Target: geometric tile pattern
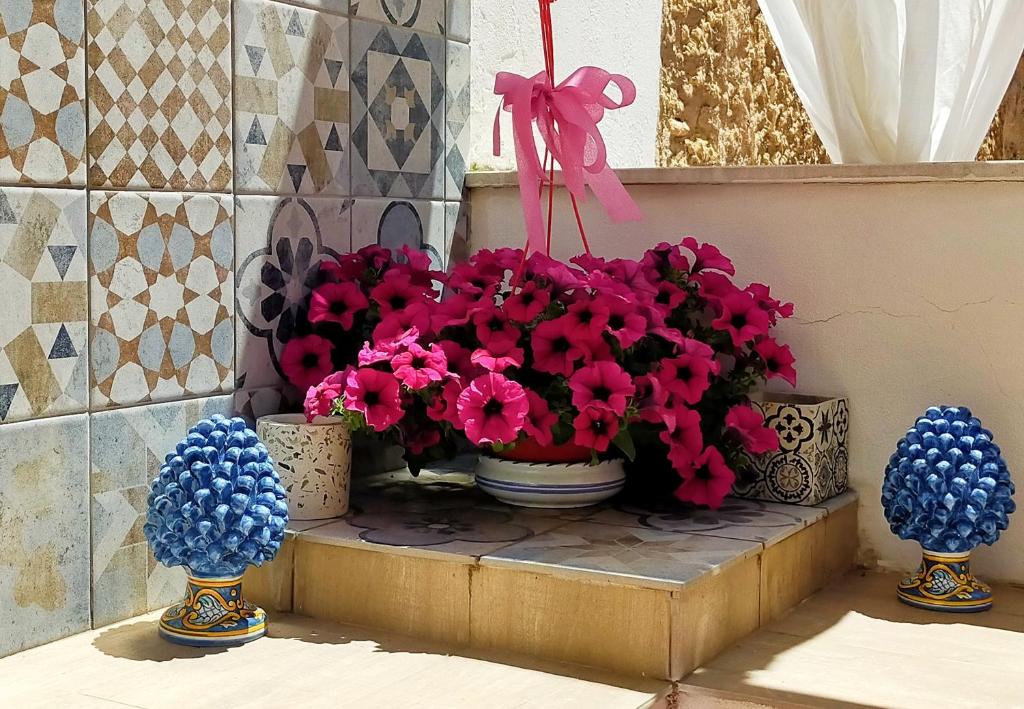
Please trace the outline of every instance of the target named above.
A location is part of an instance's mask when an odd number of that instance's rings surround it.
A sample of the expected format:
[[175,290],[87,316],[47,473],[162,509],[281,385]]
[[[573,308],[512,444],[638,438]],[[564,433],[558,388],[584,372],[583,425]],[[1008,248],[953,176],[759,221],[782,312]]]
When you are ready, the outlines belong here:
[[448,41],[447,46],[446,120],[445,199],[454,201],[462,199],[470,142],[470,45]]
[[90,199],[91,310],[92,336],[91,344],[92,402],[93,408],[166,400],[185,396],[230,390],[233,378],[233,259],[232,202],[227,196],[93,192]]
[[299,410],[302,406],[302,402],[297,402],[294,409],[289,408],[288,403],[280,388],[264,387],[252,389],[239,389],[234,392],[232,409],[235,416],[245,418],[251,428],[255,428],[256,419],[265,415],[284,413],[290,410]]
[[83,185],[85,180],[85,79],[84,20],[81,0],[3,0],[0,4],[0,181],[57,185]]
[[149,551],[143,532],[150,483],[157,474],[166,454],[184,435],[190,425],[215,413],[231,415],[231,395],[189,401],[154,404],[94,414],[90,422],[91,463],[90,467],[93,624],[97,627],[168,605],[179,598],[184,588],[184,569],[177,567],[169,569],[158,563]]
[[450,270],[456,264],[466,262],[470,255],[469,232],[469,202],[445,202],[445,238],[446,270]]
[[447,35],[449,39],[466,43],[470,42],[471,26],[471,6],[472,0],[447,0],[446,20],[447,24]]
[[374,244],[386,247],[396,253],[404,246],[424,251],[431,258],[431,268],[444,271],[447,267],[447,244],[445,236],[445,203],[435,201],[370,199],[356,199],[353,211],[353,250]]
[[351,0],[351,15],[358,17],[388,23],[417,31],[442,35],[445,33],[445,0]]
[[3,313],[0,317],[0,423],[85,410],[88,400],[87,334],[86,195],[80,191],[0,187],[0,297],[3,303]]
[[444,195],[444,110],[445,40],[439,37],[413,33],[390,26],[352,20],[352,194],[359,196],[381,196],[403,198],[442,199]]
[[280,364],[280,353],[299,328],[306,327],[306,302],[321,260],[335,258],[350,251],[352,201],[344,198],[320,198],[241,196],[236,198],[236,243],[237,263],[236,286],[236,380],[239,388],[279,387],[285,379]]
[[235,78],[236,192],[348,194],[349,142],[348,19],[264,0],[240,0],[235,6]]
[[88,0],[89,66],[88,86],[90,183],[93,187],[127,187],[200,191],[227,191],[231,177],[231,41],[229,0]]
[[87,415],[81,414],[0,426],[0,616],[0,657],[89,628],[89,575],[88,510],[89,482],[87,470],[88,446]]

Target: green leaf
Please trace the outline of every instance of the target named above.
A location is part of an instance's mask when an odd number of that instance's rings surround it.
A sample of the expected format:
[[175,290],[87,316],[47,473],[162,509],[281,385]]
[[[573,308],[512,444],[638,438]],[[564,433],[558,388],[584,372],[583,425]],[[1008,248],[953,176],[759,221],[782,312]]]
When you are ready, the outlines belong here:
[[613,443],[620,449],[630,462],[634,462],[636,455],[636,451],[634,442],[629,432],[628,428],[622,428],[613,439]]

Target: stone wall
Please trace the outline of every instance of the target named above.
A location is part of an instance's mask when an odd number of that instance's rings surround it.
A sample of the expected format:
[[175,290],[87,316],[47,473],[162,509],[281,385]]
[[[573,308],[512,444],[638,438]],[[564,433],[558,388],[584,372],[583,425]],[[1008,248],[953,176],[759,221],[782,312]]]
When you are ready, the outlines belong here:
[[[657,149],[659,166],[702,165],[766,165],[829,162],[827,156],[799,100],[755,0],[664,0],[662,38],[661,103]],[[1024,158],[1024,64],[1022,60],[977,158],[983,160],[1009,160]]]

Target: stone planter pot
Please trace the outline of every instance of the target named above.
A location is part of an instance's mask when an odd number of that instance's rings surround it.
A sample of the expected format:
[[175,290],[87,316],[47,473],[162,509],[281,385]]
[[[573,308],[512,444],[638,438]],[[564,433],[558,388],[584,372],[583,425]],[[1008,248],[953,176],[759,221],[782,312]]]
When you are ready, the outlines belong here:
[[845,492],[848,486],[848,462],[847,433],[850,424],[847,399],[796,395],[766,394],[752,403],[763,413],[767,425],[779,433],[780,448],[776,452],[754,457],[750,468],[741,475],[734,487],[734,494],[740,497],[793,504],[816,505],[829,498]]
[[303,414],[280,414],[261,417],[257,420],[257,432],[277,466],[282,482],[288,493],[287,499],[290,518],[295,521],[325,519],[343,516],[348,510],[352,459],[352,446],[349,431],[340,419],[320,418],[309,424]]
[[625,485],[625,471],[621,460],[605,461],[593,466],[588,463],[528,462],[505,459],[481,453],[475,471],[476,486],[505,503],[524,507],[545,508],[574,508],[594,505],[617,494]]

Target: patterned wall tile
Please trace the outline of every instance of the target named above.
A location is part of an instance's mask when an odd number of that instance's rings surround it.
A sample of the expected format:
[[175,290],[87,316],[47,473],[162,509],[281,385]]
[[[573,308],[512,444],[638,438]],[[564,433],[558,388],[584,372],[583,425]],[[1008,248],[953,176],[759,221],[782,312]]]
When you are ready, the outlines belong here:
[[226,191],[231,181],[231,57],[230,0],[88,0],[89,66],[88,88],[90,184],[95,187],[133,187],[201,191]]
[[0,180],[7,182],[83,185],[85,181],[85,84],[84,15],[81,0],[4,0],[0,5]]
[[349,182],[349,108],[348,19],[264,0],[240,0],[235,7],[235,74],[236,191],[242,192],[347,194]]
[[294,392],[290,400],[282,388],[272,387],[250,389],[236,390],[233,396],[233,409],[234,415],[243,417],[248,421],[251,427],[255,427],[256,418],[266,415],[299,411],[302,407],[301,401],[296,402],[297,392]]
[[375,20],[422,32],[445,34],[445,0],[351,0],[351,14],[361,18]]
[[87,365],[86,196],[80,191],[0,187],[0,296],[6,306],[0,320],[0,423],[55,414],[84,411],[88,401]]
[[231,415],[231,396],[219,396],[204,399],[156,404],[94,414],[90,421],[90,460],[93,626],[97,627],[168,605],[178,599],[183,591],[185,574],[182,568],[167,569],[152,557],[143,533],[150,483],[157,474],[167,452],[184,437],[190,424],[216,413]]
[[83,414],[21,423],[0,427],[0,459],[3,463],[0,478],[0,646],[0,657],[88,629],[90,620],[89,597],[89,546],[87,537],[89,482],[84,462],[88,457],[88,417]]
[[443,202],[409,201],[373,199],[356,199],[352,218],[353,250],[376,243],[396,251],[405,245],[426,251],[431,258],[433,268],[441,270],[446,269],[445,206]]
[[353,20],[352,33],[352,193],[356,195],[442,199],[444,187],[444,104],[445,42],[442,38],[413,33],[388,26]]
[[470,42],[471,30],[471,8],[472,0],[447,0],[446,20],[447,26],[447,36],[451,39],[466,43]]
[[349,0],[291,0],[294,4],[341,15],[347,15],[349,12]]
[[236,308],[237,384],[241,389],[280,385],[284,377],[279,361],[284,346],[305,320],[305,301],[321,260],[347,253],[351,247],[351,200],[342,198],[238,197],[236,201],[237,237],[237,304]]
[[448,41],[447,46],[446,103],[445,195],[447,200],[460,200],[462,197],[469,153],[470,135],[470,45]]
[[470,255],[469,228],[468,218],[469,212],[469,204],[467,200],[463,202],[445,202],[445,236],[446,270],[450,270],[454,264],[461,263],[467,261]]
[[233,257],[232,204],[229,197],[151,193],[98,193],[90,196],[91,311],[92,335],[91,345],[92,405],[98,407],[164,400],[231,389],[234,349],[232,323],[234,303],[232,276]]

